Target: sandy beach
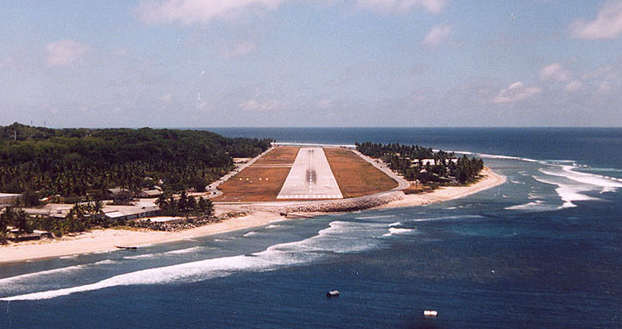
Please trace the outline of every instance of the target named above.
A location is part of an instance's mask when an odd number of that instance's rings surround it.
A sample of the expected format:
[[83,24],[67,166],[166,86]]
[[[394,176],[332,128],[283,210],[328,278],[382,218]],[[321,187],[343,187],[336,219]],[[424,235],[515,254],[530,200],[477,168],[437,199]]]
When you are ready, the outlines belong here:
[[[27,242],[6,245],[0,247],[0,263],[5,263],[90,253],[99,253],[117,250],[116,246],[145,246],[182,240],[262,226],[272,223],[290,219],[280,215],[276,212],[255,211],[246,216],[228,219],[221,222],[207,225],[179,232],[166,232],[139,230],[109,229],[103,230],[94,230],[74,236],[69,236],[58,239]],[[484,177],[476,183],[461,187],[444,187],[428,193],[405,195],[403,199],[391,202],[376,208],[389,208],[418,206],[460,198],[503,184],[506,178],[493,172],[492,170],[485,168],[483,173]]]
[[483,169],[482,174],[485,177],[473,184],[467,186],[449,187],[442,187],[428,193],[414,194],[408,194],[401,200],[397,200],[378,207],[375,209],[385,208],[408,207],[426,205],[432,203],[445,201],[462,198],[505,183],[506,177],[498,174],[486,167]]

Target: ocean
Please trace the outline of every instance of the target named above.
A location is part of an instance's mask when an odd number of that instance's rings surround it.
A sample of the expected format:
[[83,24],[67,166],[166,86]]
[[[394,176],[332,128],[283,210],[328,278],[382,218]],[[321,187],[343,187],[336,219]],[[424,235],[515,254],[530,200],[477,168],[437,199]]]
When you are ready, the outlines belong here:
[[[270,137],[282,142],[345,144],[367,141],[415,144],[481,156],[487,166],[508,177],[507,183],[462,199],[420,207],[365,211],[288,221],[257,228],[143,248],[38,261],[0,265],[0,328],[435,328],[622,328],[622,151],[622,129],[576,128],[216,128],[210,130],[227,136]],[[423,318],[424,309],[438,310],[437,319]],[[342,294],[336,298],[326,298],[326,291],[337,288]]]

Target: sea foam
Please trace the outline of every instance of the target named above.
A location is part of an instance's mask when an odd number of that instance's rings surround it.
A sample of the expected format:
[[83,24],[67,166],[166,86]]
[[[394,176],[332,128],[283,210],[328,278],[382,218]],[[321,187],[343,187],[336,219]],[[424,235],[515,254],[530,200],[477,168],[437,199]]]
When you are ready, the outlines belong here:
[[164,253],[169,255],[171,254],[175,255],[176,254],[185,254],[195,252],[204,249],[203,247],[197,246],[196,247],[192,247],[183,249],[169,251]]
[[355,217],[355,219],[360,219],[358,220],[365,219],[377,219],[392,218],[396,216],[394,215],[375,215],[373,216],[363,216]]
[[161,267],[147,269],[118,275],[90,284],[60,289],[37,292],[1,298],[5,301],[50,299],[75,293],[85,292],[119,286],[157,284],[164,284],[172,282],[191,282],[226,276],[239,271],[262,271],[273,270],[283,266],[306,263],[333,253],[341,253],[361,251],[376,247],[380,243],[375,236],[380,236],[380,232],[386,229],[387,225],[333,221],[328,228],[319,231],[317,235],[300,241],[277,244],[269,247],[263,251],[251,254],[208,259]]
[[528,202],[528,203],[511,206],[506,207],[503,209],[510,210],[529,210],[538,209],[542,206],[543,202],[542,200],[535,200],[537,201]]
[[455,215],[453,216],[429,217],[411,219],[407,221],[410,222],[419,222],[438,221],[445,220],[464,219],[468,219],[483,218],[483,216],[477,215]]
[[397,234],[403,234],[408,233],[413,231],[413,229],[401,228],[390,227],[389,230],[389,232],[385,234],[382,235],[385,236],[391,236]]
[[10,284],[14,284],[21,281],[27,281],[42,277],[59,274],[64,274],[84,269],[88,264],[82,265],[76,265],[59,268],[30,273],[0,279],[0,288]]
[[[579,172],[575,170],[576,166],[566,165],[552,166],[545,168],[539,168],[540,172],[551,177],[551,179],[543,177],[531,176],[536,180],[542,183],[558,186],[555,190],[558,195],[563,202],[561,208],[565,208],[576,207],[575,201],[598,200],[597,198],[588,196],[584,193],[598,191],[602,193],[609,192],[613,192],[622,187],[622,183],[608,177],[591,173]],[[557,177],[557,179],[552,178]]]

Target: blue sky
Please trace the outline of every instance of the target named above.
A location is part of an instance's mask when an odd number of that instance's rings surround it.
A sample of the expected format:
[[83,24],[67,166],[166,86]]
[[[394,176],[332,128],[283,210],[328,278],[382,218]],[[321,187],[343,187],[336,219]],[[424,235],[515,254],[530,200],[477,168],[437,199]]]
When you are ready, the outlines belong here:
[[622,126],[622,1],[553,0],[492,1],[423,0],[252,0],[56,1],[4,0],[0,5],[0,124],[19,122],[56,127],[145,127],[284,126]]

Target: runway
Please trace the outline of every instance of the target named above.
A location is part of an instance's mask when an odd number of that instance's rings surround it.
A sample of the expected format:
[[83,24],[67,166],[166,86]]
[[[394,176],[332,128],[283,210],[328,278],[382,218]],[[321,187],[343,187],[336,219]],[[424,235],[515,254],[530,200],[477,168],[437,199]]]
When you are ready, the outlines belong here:
[[322,147],[305,147],[300,149],[289,173],[276,199],[341,199],[343,196],[336,181]]

